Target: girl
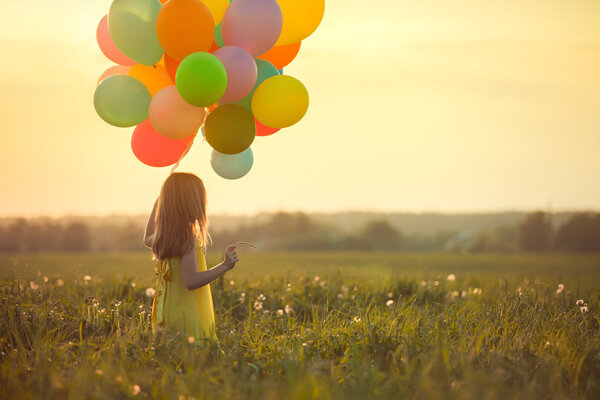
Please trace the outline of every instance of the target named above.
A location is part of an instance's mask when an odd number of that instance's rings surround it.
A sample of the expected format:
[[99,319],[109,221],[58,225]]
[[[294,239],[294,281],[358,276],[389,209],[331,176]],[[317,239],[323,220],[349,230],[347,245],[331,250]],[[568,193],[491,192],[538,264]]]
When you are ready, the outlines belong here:
[[156,260],[155,272],[157,280],[152,312],[152,328],[155,333],[158,326],[177,332],[182,332],[186,338],[193,338],[197,341],[203,340],[216,341],[213,304],[209,283],[220,277],[233,268],[239,259],[234,245],[228,246],[222,263],[213,268],[207,270],[205,258],[206,244],[209,238],[206,211],[207,198],[203,183],[199,177],[189,173],[173,173],[165,180],[148,221],[145,233],[144,244],[151,249]]

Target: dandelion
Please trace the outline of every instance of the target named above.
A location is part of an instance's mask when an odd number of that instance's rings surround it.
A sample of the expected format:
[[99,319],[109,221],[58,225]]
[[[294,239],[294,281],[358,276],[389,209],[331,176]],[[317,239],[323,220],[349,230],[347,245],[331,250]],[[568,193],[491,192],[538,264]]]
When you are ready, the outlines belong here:
[[155,293],[155,289],[151,287],[150,287],[145,290],[145,295],[148,297],[154,297]]
[[523,288],[519,287],[517,288],[517,292],[520,298],[523,294],[522,289]]
[[239,301],[243,303],[245,299],[246,295],[245,292],[242,292],[239,298]]
[[453,299],[454,298],[459,296],[459,292],[457,291],[452,291],[451,293],[450,291],[450,295]]
[[480,295],[482,294],[482,290],[480,288],[477,288],[473,289],[473,294],[476,295]]
[[302,344],[303,347],[306,347],[307,345],[306,341],[305,343],[304,341]]
[[466,298],[468,294],[467,291],[463,290],[461,293],[461,298]]
[[135,282],[131,282],[131,284],[130,284],[132,288],[135,288],[136,287],[136,283]]
[[229,283],[230,286],[234,286],[235,284],[234,280],[230,280]]
[[141,391],[141,390],[140,386],[136,384],[132,386],[131,391],[134,396],[138,395]]
[[46,284],[47,283],[49,279],[47,278],[49,277],[45,276],[44,275],[43,280]]
[[266,309],[265,310],[264,308],[263,313],[267,315],[270,313],[270,310]]
[[263,307],[263,306],[262,302],[258,301],[255,301],[253,305],[253,308],[257,311],[262,309]]
[[450,274],[447,276],[447,280],[450,281],[455,281],[456,279],[456,278],[455,274]]
[[579,308],[582,313],[583,314],[587,313],[589,311],[588,308],[587,304],[585,304]]
[[278,309],[277,311],[277,315],[281,316],[282,314],[283,316],[284,312],[282,309]]
[[314,281],[317,282],[321,279],[320,278],[317,274],[314,278]]
[[389,307],[393,305],[394,301],[390,299],[390,301],[389,299],[386,303],[386,307],[387,306]]
[[287,303],[284,308],[285,314],[289,315],[290,314],[294,312],[294,310],[291,306],[290,307]]
[[64,280],[62,279],[58,279],[57,282],[57,286],[63,286],[64,284]]
[[92,280],[92,277],[90,275],[86,275],[83,277],[84,281],[88,282]]
[[576,305],[578,306],[582,306],[584,305],[584,301],[583,299],[579,299],[578,301],[577,299]]
[[361,318],[360,318],[356,316],[353,318],[353,322],[357,323],[361,321]]
[[195,343],[196,339],[192,336],[189,336],[187,340],[189,344],[191,344]]
[[287,286],[286,291],[289,292],[291,291],[291,283],[288,283]]
[[558,295],[562,293],[563,293],[565,286],[564,288],[564,284],[560,283],[559,285],[558,283],[558,289],[557,287],[556,294]]
[[258,297],[257,299],[260,301],[265,301],[266,299],[266,297],[261,293]]

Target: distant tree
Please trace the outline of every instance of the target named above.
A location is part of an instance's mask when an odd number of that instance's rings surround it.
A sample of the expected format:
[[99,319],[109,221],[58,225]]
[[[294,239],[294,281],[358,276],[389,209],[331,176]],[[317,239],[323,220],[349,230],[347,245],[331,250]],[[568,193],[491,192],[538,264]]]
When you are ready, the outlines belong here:
[[89,251],[91,247],[91,240],[90,229],[86,224],[79,222],[72,222],[65,228],[62,240],[61,250],[68,251]]
[[518,228],[518,244],[520,249],[527,251],[546,251],[550,249],[552,236],[552,229],[550,221],[546,213],[542,212],[535,212],[527,215]]
[[142,242],[143,236],[143,228],[132,221],[120,227],[116,228],[111,236],[112,240],[111,250],[125,251],[138,250],[142,250],[145,248]]
[[555,238],[555,245],[557,249],[572,251],[600,251],[600,214],[586,213],[581,213],[572,216],[569,220],[560,227]]
[[400,232],[393,227],[387,220],[373,220],[375,221],[368,222],[362,231],[360,236],[370,243],[372,248],[376,249],[391,250],[400,248],[401,237]]
[[24,218],[20,218],[12,223],[4,230],[2,240],[2,245],[3,251],[12,252],[21,252],[26,250],[25,239],[26,232],[28,228],[28,223]]

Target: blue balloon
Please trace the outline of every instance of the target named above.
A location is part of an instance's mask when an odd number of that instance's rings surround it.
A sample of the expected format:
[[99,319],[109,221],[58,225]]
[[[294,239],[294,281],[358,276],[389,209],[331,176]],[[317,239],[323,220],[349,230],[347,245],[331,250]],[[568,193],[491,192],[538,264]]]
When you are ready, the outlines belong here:
[[249,172],[253,164],[253,153],[250,147],[239,154],[223,154],[213,150],[211,154],[211,165],[216,174],[223,178],[232,180],[241,178]]
[[278,72],[280,75],[283,75],[284,73],[283,67],[282,69],[279,69]]

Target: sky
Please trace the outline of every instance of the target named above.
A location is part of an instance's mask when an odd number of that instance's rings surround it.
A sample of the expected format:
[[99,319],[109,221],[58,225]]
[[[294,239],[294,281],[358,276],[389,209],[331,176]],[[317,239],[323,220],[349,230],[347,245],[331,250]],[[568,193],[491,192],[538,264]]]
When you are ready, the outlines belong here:
[[[324,18],[317,31],[303,42],[299,55],[284,72],[301,80],[309,91],[310,105],[306,116],[297,124],[268,137],[257,137],[253,143],[254,167],[242,180],[229,181],[218,177],[210,168],[210,146],[198,139],[177,170],[193,172],[202,178],[207,189],[209,213],[248,214],[264,211],[348,211],[467,212],[546,209],[565,210],[600,209],[600,2],[596,0],[423,0],[380,0],[373,2],[350,0],[327,0]],[[95,37],[96,26],[111,4],[106,0],[1,0],[0,44],[4,58],[0,64],[0,217],[77,214],[148,213],[170,168],[150,168],[137,160],[130,149],[131,128],[114,128],[97,117],[92,100],[98,76],[112,64],[99,51]]]

